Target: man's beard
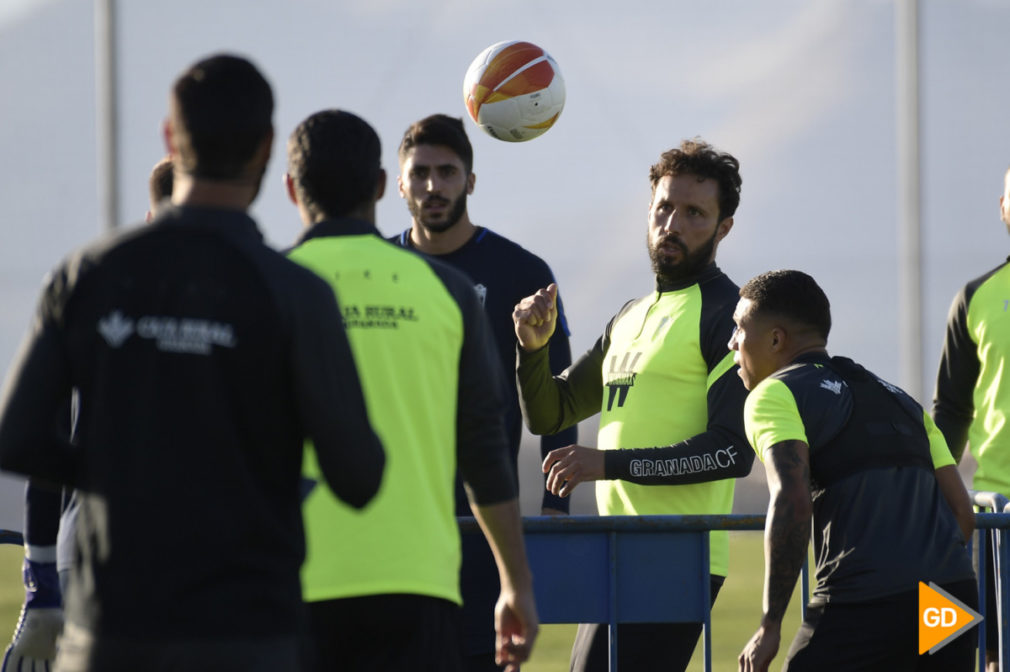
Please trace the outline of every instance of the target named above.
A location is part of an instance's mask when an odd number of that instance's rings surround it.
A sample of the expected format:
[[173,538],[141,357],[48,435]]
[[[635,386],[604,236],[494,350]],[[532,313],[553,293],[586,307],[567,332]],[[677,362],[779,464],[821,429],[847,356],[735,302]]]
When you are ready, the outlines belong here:
[[[718,231],[717,228],[712,237],[693,252],[688,252],[686,245],[678,238],[673,236],[657,241],[655,248],[649,239],[647,233],[647,243],[652,269],[657,279],[660,284],[672,284],[697,275],[708,265],[713,257]],[[681,250],[682,258],[680,262],[671,262],[666,260],[658,248],[664,241],[669,241]]]
[[[413,200],[408,200],[408,206],[413,219],[418,222],[427,230],[436,233],[441,233],[447,231],[459,222],[466,210],[467,204],[467,195],[465,191],[452,203],[452,207],[447,212],[444,221],[432,223],[426,220],[423,210],[423,204],[419,204]],[[435,199],[446,200],[441,197],[430,197],[429,200]]]

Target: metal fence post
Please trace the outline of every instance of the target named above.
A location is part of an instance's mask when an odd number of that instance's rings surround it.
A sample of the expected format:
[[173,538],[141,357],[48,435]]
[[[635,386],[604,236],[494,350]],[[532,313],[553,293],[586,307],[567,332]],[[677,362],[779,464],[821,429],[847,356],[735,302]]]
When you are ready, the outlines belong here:
[[[1010,634],[1006,621],[1010,612],[1007,607],[1008,592],[1004,588],[1010,568],[1010,562],[1007,558],[1007,549],[1005,525],[996,524],[992,525],[977,525],[978,551],[976,560],[980,611],[984,615],[978,631],[978,672],[984,672],[986,664],[986,638],[987,628],[996,627],[998,635],[998,657],[1001,669],[1007,669],[1007,655],[1010,651],[1007,641]],[[989,510],[1002,517],[1005,512],[1010,511],[1010,501],[1000,493],[984,491],[970,491],[973,503],[980,510]],[[986,623],[988,592],[986,588],[986,577],[988,561],[988,544],[993,545],[994,567],[994,575],[991,580],[995,587],[997,619],[995,623]],[[977,521],[987,522],[988,515],[984,514],[980,517],[976,516]]]

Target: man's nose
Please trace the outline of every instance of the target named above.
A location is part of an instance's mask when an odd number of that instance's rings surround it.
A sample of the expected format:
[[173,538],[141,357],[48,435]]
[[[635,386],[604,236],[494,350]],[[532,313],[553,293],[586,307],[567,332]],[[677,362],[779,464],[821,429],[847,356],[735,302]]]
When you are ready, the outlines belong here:
[[661,228],[664,233],[673,234],[680,234],[680,219],[678,209],[673,209],[668,214],[662,224]]

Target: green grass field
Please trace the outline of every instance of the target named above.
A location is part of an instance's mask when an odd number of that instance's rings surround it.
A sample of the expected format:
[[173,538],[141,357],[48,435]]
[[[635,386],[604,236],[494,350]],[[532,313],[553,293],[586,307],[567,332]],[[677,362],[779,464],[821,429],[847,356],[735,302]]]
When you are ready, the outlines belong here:
[[[758,626],[761,608],[761,596],[764,566],[761,531],[730,532],[730,575],[721,591],[712,614],[712,650],[713,671],[736,670],[736,657]],[[6,642],[12,633],[23,598],[20,571],[23,552],[20,546],[0,545],[0,642]],[[541,627],[541,633],[531,661],[522,667],[525,672],[562,672],[568,669],[569,653],[576,625],[546,625]],[[776,662],[780,662],[799,623],[800,610],[797,590],[793,597],[783,628],[783,645]],[[703,670],[701,647],[699,644],[689,670],[695,672]]]
[[23,547],[7,544],[0,544],[0,637],[1,649],[5,646],[13,632],[24,597],[24,590],[21,579],[21,567],[24,554]]

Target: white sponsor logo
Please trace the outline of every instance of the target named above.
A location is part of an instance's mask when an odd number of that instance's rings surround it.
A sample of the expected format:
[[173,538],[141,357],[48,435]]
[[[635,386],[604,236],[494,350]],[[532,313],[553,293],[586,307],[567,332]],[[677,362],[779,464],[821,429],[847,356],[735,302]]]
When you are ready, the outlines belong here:
[[234,348],[236,344],[234,327],[230,324],[194,318],[181,318],[161,316],[144,316],[134,320],[124,317],[121,311],[117,310],[99,321],[98,330],[109,345],[118,348],[134,333],[141,338],[154,341],[159,350],[171,352],[206,355],[210,353],[213,346]]
[[827,390],[837,395],[841,394],[842,386],[842,381],[837,381],[823,380],[820,385],[820,388]]
[[134,321],[124,317],[121,311],[116,310],[98,322],[98,331],[110,347],[115,348],[121,347],[125,342],[134,332]]
[[474,284],[474,288],[482,308],[485,304],[487,292],[487,287],[479,283],[475,285]]

